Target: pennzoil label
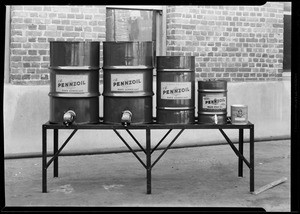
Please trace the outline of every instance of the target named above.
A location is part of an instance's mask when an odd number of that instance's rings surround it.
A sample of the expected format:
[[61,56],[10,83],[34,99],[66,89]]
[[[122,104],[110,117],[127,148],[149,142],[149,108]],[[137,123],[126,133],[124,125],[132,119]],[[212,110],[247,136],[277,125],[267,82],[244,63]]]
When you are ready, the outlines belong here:
[[247,112],[248,114],[248,109],[245,105],[244,107],[231,106],[231,114],[232,122],[247,122],[248,118],[247,120],[248,117]]
[[144,85],[143,78],[143,74],[111,74],[111,91],[131,91],[135,92],[139,91],[143,91]]
[[223,94],[215,94],[211,95],[204,95],[203,97],[203,101],[202,105],[203,109],[226,109],[227,104],[226,101],[226,96],[225,98]]
[[191,82],[161,82],[161,99],[171,100],[176,99],[191,99]]
[[88,75],[56,75],[56,91],[59,92],[78,93],[84,93],[88,92]]

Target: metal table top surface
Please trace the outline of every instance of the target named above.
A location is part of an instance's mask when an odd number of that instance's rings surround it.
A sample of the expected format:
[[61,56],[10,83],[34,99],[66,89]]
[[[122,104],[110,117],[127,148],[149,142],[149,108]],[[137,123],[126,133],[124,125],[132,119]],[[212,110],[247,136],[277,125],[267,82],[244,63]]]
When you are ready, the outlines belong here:
[[230,119],[229,121],[228,119],[226,124],[199,124],[197,120],[196,119],[194,123],[188,124],[160,124],[156,122],[155,118],[154,118],[152,123],[134,124],[132,124],[125,126],[120,123],[121,124],[114,124],[104,123],[102,118],[99,118],[99,123],[91,124],[92,123],[86,124],[78,124],[74,123],[68,126],[64,125],[63,123],[59,123],[55,124],[54,123],[46,122],[43,126],[48,129],[148,129],[146,128],[155,129],[249,129],[255,125],[250,122],[249,120],[247,124],[231,124]]

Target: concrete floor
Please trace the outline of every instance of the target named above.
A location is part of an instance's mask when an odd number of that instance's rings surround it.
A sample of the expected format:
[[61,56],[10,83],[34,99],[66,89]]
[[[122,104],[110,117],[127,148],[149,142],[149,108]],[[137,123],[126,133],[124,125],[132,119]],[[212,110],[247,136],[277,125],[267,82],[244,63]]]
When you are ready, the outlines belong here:
[[[52,164],[48,169],[48,193],[42,193],[42,183],[41,158],[19,159],[5,159],[5,194],[6,206],[69,206],[124,207],[261,207],[268,211],[290,211],[290,140],[283,140],[279,141],[268,141],[255,143],[255,190],[285,176],[287,181],[257,195],[251,194],[249,190],[249,170],[244,164],[244,177],[237,177],[237,157],[229,145],[223,145],[173,149],[168,150],[152,170],[152,194],[146,195],[146,171],[132,153],[127,153],[75,156],[63,156],[59,158],[59,178],[53,178],[53,169]],[[248,160],[249,144],[245,144],[244,149],[245,156]],[[163,151],[157,150],[152,157],[152,162]],[[137,154],[145,161],[145,154],[139,151]]]

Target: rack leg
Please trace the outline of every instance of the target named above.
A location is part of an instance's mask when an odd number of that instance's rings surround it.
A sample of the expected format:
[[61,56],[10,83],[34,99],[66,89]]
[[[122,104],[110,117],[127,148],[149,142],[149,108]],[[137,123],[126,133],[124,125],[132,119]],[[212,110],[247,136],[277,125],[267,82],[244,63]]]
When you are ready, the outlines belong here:
[[146,130],[146,148],[147,164],[147,169],[146,167],[147,173],[147,194],[151,194],[151,142],[150,138],[151,138],[150,134],[150,130],[148,127]]
[[47,192],[47,130],[43,125],[42,130],[42,192],[45,193]]
[[254,126],[255,125],[251,126],[250,131],[250,192],[254,192]]
[[[243,144],[244,136],[243,129],[239,129],[239,151],[243,156]],[[239,177],[243,177],[243,162],[242,158],[239,157],[238,160],[238,175]]]
[[[54,151],[53,151],[55,155],[58,150],[58,129],[54,129],[54,147],[53,145]],[[54,159],[54,177],[58,177],[58,157]]]

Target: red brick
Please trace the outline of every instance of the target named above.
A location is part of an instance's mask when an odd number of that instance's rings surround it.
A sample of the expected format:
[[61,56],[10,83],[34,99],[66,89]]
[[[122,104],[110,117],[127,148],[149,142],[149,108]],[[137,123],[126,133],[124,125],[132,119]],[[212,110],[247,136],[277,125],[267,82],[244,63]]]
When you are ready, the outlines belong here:
[[208,73],[208,77],[210,78],[215,77],[215,73]]
[[23,31],[19,30],[12,30],[11,32],[11,36],[22,36],[23,35]]
[[99,26],[91,28],[93,29],[93,32],[105,32],[105,27],[102,26]]
[[73,31],[74,29],[74,27],[72,26],[65,26],[65,31]]
[[41,74],[41,80],[48,80],[49,79],[49,75],[47,74],[43,74],[45,73]]
[[22,76],[22,80],[29,80],[30,78],[30,74],[23,74]]
[[226,51],[238,51],[240,49],[238,48],[232,47],[228,47],[227,46]]
[[10,77],[11,80],[21,80],[22,76],[21,74],[11,74]]
[[38,13],[30,13],[30,15],[29,13],[30,17],[38,17]]
[[40,37],[38,38],[38,42],[44,43],[48,40],[46,38]]
[[59,13],[57,17],[60,18],[67,18],[67,14],[65,13]]
[[74,30],[77,31],[82,31],[83,30],[81,26],[79,26],[77,27],[76,25]]
[[27,29],[27,25],[22,23],[18,24],[11,24],[11,29],[23,29],[23,30]]
[[71,25],[87,25],[87,21],[85,20],[71,20],[70,24],[71,22]]
[[37,50],[28,50],[28,55],[37,55]]
[[10,60],[13,61],[21,61],[22,57],[20,56],[14,56],[14,55],[10,57]]
[[38,25],[38,30],[46,30],[46,25]]
[[[31,48],[33,46],[31,45],[32,43],[23,43],[22,46],[22,48],[27,49]],[[33,44],[34,44],[35,43],[33,43]]]
[[26,34],[26,36],[42,36],[42,32],[40,31],[27,31]]
[[33,43],[32,46],[32,48],[39,49],[48,49],[49,47],[49,43]]
[[28,25],[28,29],[31,30],[37,30],[37,25],[31,24],[32,25]]
[[47,51],[45,50],[38,50],[38,54],[41,55],[46,55],[47,53]]
[[49,67],[49,63],[40,63],[40,67],[43,68],[47,68],[48,70]]
[[24,22],[24,18],[15,18],[15,17],[11,19],[11,23],[23,23]]
[[79,12],[79,8],[76,8],[72,7],[71,10],[72,13],[78,13]]
[[239,68],[226,68],[225,71],[228,72],[238,72]]
[[64,37],[78,37],[80,34],[77,32],[63,32],[62,35]]
[[245,78],[245,81],[257,81],[259,79],[257,78]]
[[84,15],[82,14],[76,14],[75,17],[77,19],[84,19]]
[[22,43],[11,42],[10,47],[13,48],[21,48],[22,47]]
[[232,81],[236,81],[240,82],[244,81],[244,78],[232,78]]
[[83,17],[86,19],[92,19],[94,17],[92,15],[88,15],[88,14]]
[[212,71],[215,72],[224,72],[224,68],[212,68]]
[[60,24],[61,22],[61,20],[59,19],[52,19],[52,24]]
[[49,62],[50,61],[50,57],[48,56],[43,56],[43,61]]
[[33,22],[33,19],[31,18],[26,18],[23,20],[25,21],[23,22],[28,24],[29,22],[29,24]]
[[26,68],[30,67],[30,63],[23,63],[23,67]]
[[40,73],[38,74],[45,73],[49,73],[49,69],[45,68],[38,68],[40,69],[36,69],[36,73]]
[[23,56],[23,61],[40,61],[41,57],[40,59],[40,56]]
[[70,19],[71,19],[75,18],[75,14],[67,14],[67,18]]
[[11,52],[12,55],[26,55],[27,51],[22,49],[12,49]]

